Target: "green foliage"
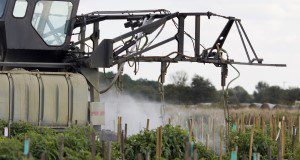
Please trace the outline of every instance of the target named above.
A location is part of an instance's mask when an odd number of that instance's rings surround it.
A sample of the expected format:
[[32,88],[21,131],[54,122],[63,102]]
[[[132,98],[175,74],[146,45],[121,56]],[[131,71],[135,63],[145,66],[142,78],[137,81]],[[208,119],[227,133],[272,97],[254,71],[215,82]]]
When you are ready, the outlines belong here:
[[229,103],[234,104],[246,103],[250,103],[254,101],[253,100],[251,96],[249,94],[244,88],[240,86],[237,86],[233,88],[228,90],[228,94],[229,98],[228,99]]
[[259,82],[256,86],[256,90],[253,94],[255,102],[266,103],[280,104],[284,104],[293,105],[295,101],[300,99],[300,88],[294,88],[284,89],[278,86],[269,86],[267,83],[263,82]]
[[[251,134],[251,129],[246,129],[246,132],[230,131],[229,138],[228,136],[230,143],[230,148],[235,148],[236,145],[238,148],[238,154],[241,159],[243,154],[249,155],[250,144]],[[270,147],[275,150],[276,146],[276,142],[271,140],[271,139],[267,134],[263,133],[261,129],[254,129],[253,148],[252,148],[254,153],[255,152],[262,154],[262,159],[267,158],[268,148]]]
[[[19,122],[21,123],[13,123],[11,126],[11,133],[12,137],[11,139],[0,137],[0,159],[25,159],[22,156],[24,138],[28,138],[30,141],[30,152],[34,159],[40,159],[41,155],[44,154],[47,160],[52,160],[59,159],[61,145],[64,144],[64,159],[70,160],[91,159],[91,136],[94,131],[91,127],[82,127],[76,126],[68,128],[64,132],[60,133],[52,129],[44,127],[36,127],[31,125],[27,123]],[[96,159],[100,159],[101,145],[99,141],[95,141],[97,154]],[[0,129],[2,129],[8,125],[4,121],[0,121]]]
[[300,143],[298,143],[297,147],[296,145],[295,154],[295,159],[300,159]]
[[[61,145],[64,144],[64,159],[69,160],[91,159],[91,136],[94,131],[92,128],[75,126],[68,128],[62,132],[58,132],[52,129],[44,127],[38,127],[25,123],[14,123],[10,126],[14,129],[12,138],[5,138],[0,135],[0,159],[6,159],[10,160],[21,159],[26,159],[23,155],[23,143],[25,138],[30,139],[30,152],[33,156],[32,159],[40,159],[41,155],[44,154],[47,160],[59,159]],[[189,134],[178,126],[165,125],[162,130],[162,147],[162,159],[184,159],[185,156],[186,144]],[[144,156],[149,153],[151,159],[154,159],[156,150],[156,130],[145,131],[145,130],[128,138],[125,143],[125,159],[135,159],[137,154],[140,153]],[[269,147],[272,151],[273,158],[277,159],[277,142],[269,137],[270,133],[270,129],[267,124],[265,134],[261,129],[255,128],[254,131],[253,151],[262,154],[261,160],[267,159],[268,151]],[[238,147],[238,155],[241,160],[243,155],[248,155],[249,153],[251,129],[247,128],[245,132],[231,131],[226,139],[229,140],[229,147],[232,148]],[[300,143],[293,144],[290,136],[286,135],[285,156],[286,159],[300,159]],[[194,149],[197,149],[199,158],[210,159],[219,159],[213,153],[212,151],[207,150],[204,145],[193,140],[192,144]],[[113,159],[120,159],[121,155],[120,150],[120,145],[117,143],[113,143],[112,153]],[[96,159],[101,159],[101,145],[99,141],[95,141],[96,145]],[[8,125],[5,121],[0,121],[0,130],[1,130]],[[228,159],[229,155],[225,153],[223,159]]]
[[216,89],[209,80],[205,79],[199,75],[195,75],[192,80],[192,82],[190,86],[182,85],[171,84],[166,86],[165,89],[165,93],[166,93],[165,97],[167,102],[169,103],[184,104],[194,104],[210,102],[216,102],[218,99],[218,95]]
[[11,129],[10,133],[12,137],[14,137],[20,134],[22,134],[26,133],[35,129],[36,128],[32,125],[28,123],[23,122],[19,122],[17,123],[12,123],[11,125]]
[[214,155],[213,151],[207,150],[205,146],[204,145],[200,143],[196,143],[195,145],[195,149],[197,149],[199,158],[200,160],[201,158],[213,160],[214,159],[219,159],[215,156]]
[[286,100],[287,104],[293,105],[295,101],[300,99],[300,88],[291,88],[287,90],[286,89],[286,93],[284,99]]
[[178,86],[171,84],[166,86],[165,87],[165,98],[168,103],[175,104],[193,104],[193,102],[196,96],[192,95],[191,88],[190,86]]
[[47,159],[51,160],[58,159],[59,155],[59,145],[57,139],[57,135],[47,134],[42,134],[38,133],[35,131],[30,131],[24,134],[20,134],[17,138],[21,143],[25,138],[25,137],[29,138],[30,142],[30,153],[32,153],[33,157],[37,158],[37,159],[44,153]]
[[23,153],[22,154],[22,150],[23,146],[21,142],[15,139],[0,138],[0,159],[11,160],[19,159]]
[[[162,134],[163,135],[162,140],[162,159],[183,159],[185,154],[185,145],[187,140],[188,134],[186,131],[177,126],[167,125],[163,127]],[[147,153],[150,154],[150,158],[153,159],[155,158],[156,144],[156,130],[147,131],[145,130],[136,135],[134,135],[128,138],[125,144],[125,159],[135,159],[136,155],[140,153],[145,156]],[[213,152],[207,151],[203,145],[197,143],[195,146],[198,150],[199,154],[203,157],[209,159],[213,156]],[[113,145],[113,152],[114,150],[113,157],[116,159],[121,157],[121,153],[119,152],[120,148],[119,144],[115,143]]]
[[[215,88],[210,81],[198,75],[195,75],[192,80],[192,84],[188,86],[186,83],[186,75],[180,75],[174,84],[170,84],[165,86],[165,98],[168,103],[183,104],[194,104],[206,102],[217,102],[217,92]],[[132,80],[129,76],[125,74],[121,78],[123,81],[123,88],[125,93],[129,93],[136,97],[142,97],[148,99],[146,100],[160,101],[160,96],[158,88],[158,81],[152,81],[145,79]],[[105,74],[100,72],[100,81],[105,85],[109,83],[109,80],[106,78],[110,78],[115,75],[111,72]]]
[[217,94],[216,89],[208,79],[204,79],[203,77],[196,75],[192,78],[192,83],[191,85],[192,89],[192,93],[193,95],[197,95],[193,102],[196,103],[202,102],[200,103],[207,102],[214,102],[216,99]]
[[[75,127],[68,128],[60,138],[61,140],[62,138],[64,139],[65,147],[67,148],[66,153],[67,159],[73,159],[71,155],[75,156],[71,153],[75,152],[80,156],[82,157],[83,156],[88,159],[91,155],[90,150],[91,152],[91,146],[92,144],[90,138],[91,140],[91,136],[94,131],[92,128],[88,127],[83,127],[73,126]],[[100,142],[98,141],[96,141],[96,149],[98,156],[100,156],[101,146]]]

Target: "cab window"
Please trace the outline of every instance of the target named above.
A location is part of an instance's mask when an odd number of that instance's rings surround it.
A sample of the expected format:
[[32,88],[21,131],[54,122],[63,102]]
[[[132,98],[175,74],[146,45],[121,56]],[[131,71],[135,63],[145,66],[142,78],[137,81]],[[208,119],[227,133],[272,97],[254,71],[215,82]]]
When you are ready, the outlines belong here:
[[19,18],[23,18],[25,16],[28,4],[27,0],[17,0],[15,3],[14,9],[13,12],[13,16]]
[[0,17],[2,17],[4,12],[7,0],[0,0]]
[[64,44],[66,36],[65,30],[71,17],[71,13],[72,11],[73,5],[71,2],[63,1],[48,1],[44,0],[46,1],[41,1],[37,2],[33,16],[32,20],[32,24],[35,29],[37,32],[45,42],[47,45],[54,46],[59,46]]

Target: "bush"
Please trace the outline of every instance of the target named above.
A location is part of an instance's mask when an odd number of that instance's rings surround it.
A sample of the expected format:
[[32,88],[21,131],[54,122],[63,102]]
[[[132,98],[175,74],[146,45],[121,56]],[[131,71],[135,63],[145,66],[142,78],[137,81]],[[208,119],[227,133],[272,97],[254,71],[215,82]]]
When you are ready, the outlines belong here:
[[[234,149],[236,145],[238,148],[238,153],[239,158],[242,158],[243,155],[247,155],[248,156],[250,148],[251,130],[250,128],[247,128],[245,132],[231,131],[230,130],[229,136],[230,144],[230,148],[233,149]],[[261,154],[262,158],[263,159],[267,158],[268,154],[268,148],[271,147],[271,149],[275,149],[276,145],[276,142],[271,140],[271,139],[268,135],[268,134],[263,133],[261,129],[256,128],[254,129],[253,148],[253,153],[256,152]]]
[[196,143],[195,146],[196,150],[197,148],[199,159],[203,158],[205,159],[209,159],[211,160],[216,159],[216,160],[219,158],[213,155],[215,154],[211,151],[206,149],[206,148],[203,144],[199,143]]
[[22,155],[23,154],[22,151],[23,146],[21,142],[15,139],[0,138],[0,159],[11,160],[13,160],[20,159],[20,158]]
[[[59,137],[64,139],[64,141],[66,150],[66,158],[69,159],[74,159],[75,155],[74,153],[76,153],[76,154],[79,159],[83,158],[84,159],[90,159],[91,153],[91,144],[92,146],[91,139],[92,133],[95,132],[91,127],[83,127],[75,126],[65,130],[64,134]],[[96,143],[96,149],[98,158],[100,157],[101,145],[99,141],[95,141]]]
[[300,144],[299,142],[295,150],[295,159],[300,159]]
[[[23,143],[25,138],[28,138],[30,141],[30,152],[34,159],[40,159],[41,155],[44,154],[47,160],[52,160],[59,159],[61,143],[64,142],[64,159],[70,160],[77,159],[91,159],[91,136],[94,131],[91,127],[80,127],[76,126],[68,128],[62,133],[56,132],[55,130],[45,127],[37,127],[27,123],[21,122],[19,123],[13,123],[11,126],[11,139],[0,137],[0,159],[24,159],[23,152]],[[100,159],[101,146],[99,141],[95,141],[97,154],[96,159]],[[7,123],[4,121],[0,121],[0,130],[7,126]]]
[[[163,127],[162,134],[163,135],[162,140],[162,159],[184,159],[185,153],[185,148],[188,137],[188,133],[184,130],[177,126],[167,125]],[[148,153],[151,159],[155,159],[156,145],[156,130],[149,131],[145,130],[136,135],[131,136],[126,140],[125,147],[125,159],[135,159],[137,154],[141,153],[144,157]],[[200,156],[207,159],[211,159],[213,156],[212,152],[206,150],[204,146],[198,143],[195,143],[195,147],[198,151]],[[121,158],[120,147],[119,143],[113,143],[113,157],[116,159]]]
[[28,123],[23,122],[19,122],[17,123],[12,123],[11,126],[10,131],[10,135],[13,137],[17,136],[21,134],[24,134],[31,131],[35,130],[35,127],[32,125]]
[[25,137],[29,138],[30,142],[30,154],[31,152],[33,157],[39,159],[43,153],[44,154],[45,154],[46,159],[53,160],[58,159],[59,155],[59,148],[57,135],[46,134],[42,134],[38,133],[35,131],[29,131],[29,132],[21,134],[20,135],[16,137],[19,141],[23,141],[25,138]]

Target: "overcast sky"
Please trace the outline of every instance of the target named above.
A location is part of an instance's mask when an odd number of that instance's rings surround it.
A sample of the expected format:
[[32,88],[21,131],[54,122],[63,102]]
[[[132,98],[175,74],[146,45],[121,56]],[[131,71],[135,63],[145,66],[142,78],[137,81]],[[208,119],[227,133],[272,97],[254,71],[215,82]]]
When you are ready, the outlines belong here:
[[[300,0],[250,0],[246,1],[240,0],[214,0],[209,1],[205,0],[108,0],[81,0],[79,10],[79,14],[100,10],[123,10],[146,9],[167,9],[173,12],[179,11],[184,12],[205,12],[209,11],[228,16],[233,16],[242,19],[242,22],[259,56],[264,59],[264,63],[284,63],[289,66],[285,68],[262,67],[244,66],[235,66],[241,71],[241,76],[238,80],[234,82],[233,86],[240,85],[249,91],[253,92],[256,84],[260,81],[264,81],[272,85],[278,85],[285,88],[294,87],[300,87],[300,73],[299,69],[300,51],[300,16]],[[189,63],[172,64],[168,70],[167,83],[170,83],[170,75],[177,71],[186,71],[191,79],[193,75],[198,74],[208,79],[220,90],[220,68],[217,68],[212,65],[195,64]],[[212,46],[215,40],[225,24],[227,22],[216,17],[209,20],[204,19],[201,25],[201,43],[208,47]],[[237,33],[236,28],[233,28],[225,44],[224,48],[228,51],[231,58],[241,61],[246,59],[242,46]],[[126,66],[125,73],[129,74],[133,79],[144,78],[151,80],[157,80],[160,70],[160,64],[151,63],[153,64],[141,64],[138,75],[134,75],[132,67]],[[101,31],[101,38],[112,38],[126,32],[121,24],[100,23]],[[150,52],[146,54],[167,53],[173,51],[178,47],[173,43],[157,50],[153,53]],[[186,25],[187,31],[193,34],[194,23],[192,19],[188,20]],[[166,38],[175,28],[167,25],[165,31],[162,35],[161,39]],[[188,41],[185,48],[185,54],[192,55],[193,53],[192,46]],[[228,81],[237,75],[234,70],[230,69]]]

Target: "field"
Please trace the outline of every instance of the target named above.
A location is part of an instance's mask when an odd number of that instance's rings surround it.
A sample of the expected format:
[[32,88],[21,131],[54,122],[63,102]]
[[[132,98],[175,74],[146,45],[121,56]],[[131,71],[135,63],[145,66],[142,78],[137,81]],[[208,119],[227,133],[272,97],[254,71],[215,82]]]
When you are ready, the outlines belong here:
[[[281,109],[267,110],[252,108],[230,109],[230,117],[225,120],[223,109],[217,108],[193,106],[173,106],[166,108],[165,125],[151,130],[149,127],[152,122],[150,118],[146,120],[146,124],[139,133],[128,135],[128,127],[126,123],[122,122],[122,117],[118,117],[116,126],[117,130],[116,133],[117,141],[111,142],[105,142],[101,139],[103,132],[99,133],[88,126],[84,127],[74,126],[62,132],[58,132],[52,129],[32,126],[23,122],[11,124],[10,138],[1,136],[0,141],[0,159],[188,159],[285,159],[300,159],[300,136],[299,132],[300,124],[300,110],[295,110]],[[4,134],[4,128],[8,126],[7,122],[1,121],[0,130]]]
[[[189,107],[180,107],[176,110],[171,109],[171,118],[174,122],[183,126],[188,130],[191,130],[195,139],[203,144],[217,155],[231,153],[230,156],[236,155],[238,159],[250,159],[250,155],[254,155],[258,156],[262,159],[299,159],[299,153],[300,136],[299,132],[300,124],[300,110],[280,109],[276,109],[272,110],[266,109],[248,108],[230,109],[230,116],[225,120],[229,123],[225,123],[224,113],[223,109],[213,108],[215,109],[194,106],[193,108]],[[191,126],[185,124],[189,118],[192,123]],[[175,114],[180,112],[180,115]],[[220,133],[221,129],[223,132]]]

